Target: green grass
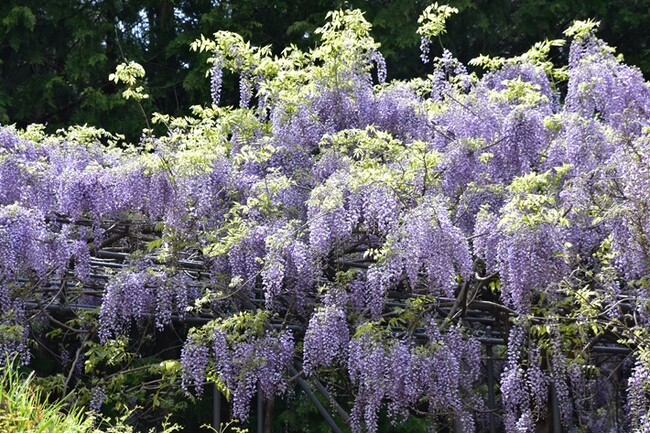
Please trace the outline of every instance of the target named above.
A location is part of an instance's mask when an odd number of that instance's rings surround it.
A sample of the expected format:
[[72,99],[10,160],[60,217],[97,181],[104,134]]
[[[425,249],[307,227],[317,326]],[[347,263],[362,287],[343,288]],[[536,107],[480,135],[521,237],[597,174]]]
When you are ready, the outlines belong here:
[[67,408],[63,402],[49,402],[47,395],[33,383],[34,371],[26,376],[20,375],[16,368],[16,364],[10,361],[6,361],[4,366],[0,366],[0,432],[86,432],[93,431],[93,418],[86,414],[84,408]]

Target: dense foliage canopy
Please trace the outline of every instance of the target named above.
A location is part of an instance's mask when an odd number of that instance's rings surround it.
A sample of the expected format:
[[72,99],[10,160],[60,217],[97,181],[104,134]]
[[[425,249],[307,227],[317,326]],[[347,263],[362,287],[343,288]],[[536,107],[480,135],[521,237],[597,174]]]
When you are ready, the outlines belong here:
[[[406,81],[386,81],[386,63],[360,10],[333,11],[317,33],[321,42],[309,51],[291,45],[276,57],[268,47],[254,47],[237,34],[223,31],[196,40],[191,47],[209,55],[212,106],[193,106],[191,116],[153,115],[152,123],[166,133],[146,130],[135,146],[101,129],[75,126],[50,135],[40,126],[0,128],[0,350],[30,359],[29,340],[39,352],[63,353],[42,370],[64,370],[41,381],[48,387],[65,393],[76,386],[76,399],[97,411],[118,411],[140,404],[140,417],[154,423],[161,412],[182,411],[185,396],[204,394],[205,384],[213,383],[230,400],[232,417],[247,421],[256,390],[266,403],[279,396],[290,402],[296,381],[324,382],[327,398],[340,404],[337,417],[355,431],[376,431],[386,424],[423,422],[421,429],[486,430],[492,413],[506,431],[532,431],[555,418],[564,430],[649,430],[650,354],[648,300],[650,268],[650,89],[639,68],[628,66],[596,34],[595,21],[577,21],[565,32],[567,40],[545,40],[515,58],[481,56],[470,63],[486,70],[482,77],[472,73],[446,49],[436,58],[429,45],[442,34],[455,8],[433,4],[422,13],[418,32],[431,75]],[[111,77],[138,113],[148,98],[141,65],[122,64]],[[225,73],[239,77],[239,107],[219,106]],[[492,343],[501,359],[490,374],[485,343]],[[568,65],[558,66],[550,59],[567,42]],[[498,379],[496,389],[488,390],[492,374]]]

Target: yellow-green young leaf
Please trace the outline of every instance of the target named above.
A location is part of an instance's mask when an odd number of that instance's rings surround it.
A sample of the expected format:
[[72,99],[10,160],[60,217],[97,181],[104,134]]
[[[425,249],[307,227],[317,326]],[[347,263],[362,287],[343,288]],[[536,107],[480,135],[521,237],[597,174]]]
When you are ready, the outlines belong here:
[[354,335],[355,338],[358,338],[362,336],[367,333],[374,335],[380,331],[379,327],[379,323],[375,321],[370,321],[362,324],[358,326]]
[[490,290],[495,293],[500,291],[500,279],[496,279],[491,281],[490,281],[488,285]]
[[136,86],[137,82],[145,76],[145,70],[139,63],[132,61],[131,62],[118,64],[114,73],[109,74],[109,81],[113,81],[117,84],[121,82],[127,85],[127,89],[122,94],[125,99],[133,98],[137,101],[148,98],[148,95],[144,93],[144,88],[141,86]]
[[596,325],[597,324],[591,323],[590,325],[592,332],[596,335],[597,335],[601,332],[601,328]]
[[147,243],[146,245],[146,249],[149,251],[155,250],[156,248],[160,248],[163,242],[163,240],[162,238],[158,238],[154,240]]
[[180,371],[182,367],[179,360],[171,359],[170,360],[166,360],[162,361],[159,365],[163,374],[167,375],[172,374],[178,374]]
[[498,69],[502,67],[506,64],[506,59],[502,57],[495,57],[482,54],[470,60],[468,63],[473,66],[478,66],[488,70],[494,70]]
[[485,153],[481,153],[478,158],[479,161],[485,164],[488,164],[491,159],[494,158],[494,154],[489,152],[483,152]]
[[426,7],[418,19],[419,26],[417,33],[430,39],[437,37],[446,32],[446,20],[454,14],[460,11],[456,8],[445,5],[440,5],[436,2]]
[[581,40],[585,39],[588,35],[592,34],[597,30],[600,25],[600,21],[596,21],[592,19],[585,20],[578,20],[574,21],[572,25],[563,32],[568,37],[573,37],[576,39]]
[[534,106],[538,104],[548,102],[548,98],[542,94],[540,85],[538,84],[525,81],[520,77],[513,80],[505,80],[501,83],[507,87],[503,90],[495,91],[491,91],[490,96],[493,100],[511,102],[525,106]]

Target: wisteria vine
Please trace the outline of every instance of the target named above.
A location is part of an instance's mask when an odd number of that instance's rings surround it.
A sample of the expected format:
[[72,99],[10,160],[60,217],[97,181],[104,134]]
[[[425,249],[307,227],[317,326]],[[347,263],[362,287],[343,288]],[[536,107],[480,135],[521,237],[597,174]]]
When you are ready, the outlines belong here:
[[[56,304],[98,309],[96,330],[83,330],[84,339],[96,338],[102,346],[145,330],[149,320],[159,332],[191,317],[212,320],[189,331],[180,356],[183,390],[201,395],[207,382],[215,382],[232,403],[232,416],[247,421],[254,395],[283,396],[297,376],[316,378],[324,372],[331,383],[338,381],[336,398],[350,409],[350,427],[356,431],[377,431],[385,414],[396,425],[411,417],[428,419],[431,429],[482,430],[490,413],[506,431],[531,432],[555,419],[567,430],[650,429],[648,305],[650,266],[650,88],[638,68],[627,65],[597,35],[594,21],[577,22],[565,32],[571,40],[566,68],[552,64],[549,52],[565,41],[547,41],[512,59],[481,57],[470,63],[485,70],[482,75],[470,71],[446,49],[435,59],[430,42],[444,31],[444,23],[456,10],[436,4],[426,9],[421,20],[422,58],[433,61],[432,74],[425,79],[386,82],[386,64],[360,11],[334,11],[319,31],[321,44],[306,53],[294,47],[273,58],[269,47],[253,47],[236,34],[221,32],[193,43],[194,49],[210,52],[212,106],[193,108],[193,117],[154,116],[169,132],[159,137],[147,131],[138,145],[128,145],[106,131],[77,126],[50,136],[40,127],[0,127],[0,353],[19,354],[27,364],[30,321]],[[219,106],[225,69],[241,76],[239,108]],[[486,369],[485,336],[502,339],[496,346],[504,361],[490,374]],[[488,408],[485,386],[488,374],[499,380],[497,408]],[[602,360],[603,350],[628,348],[620,363]],[[107,391],[96,386],[91,408],[100,410]],[[627,413],[622,417],[607,406],[614,399]],[[622,388],[607,382],[615,374],[624,378]]]

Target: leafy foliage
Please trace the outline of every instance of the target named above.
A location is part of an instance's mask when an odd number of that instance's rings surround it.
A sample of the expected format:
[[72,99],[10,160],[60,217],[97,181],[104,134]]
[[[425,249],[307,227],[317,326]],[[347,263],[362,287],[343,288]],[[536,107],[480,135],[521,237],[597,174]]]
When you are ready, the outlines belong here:
[[16,363],[5,361],[0,378],[0,429],[5,432],[93,432],[94,422],[93,418],[84,413],[84,409],[76,407],[66,408],[65,403],[60,401],[52,403],[48,402],[48,397],[34,381],[34,371],[25,377],[21,375]]

